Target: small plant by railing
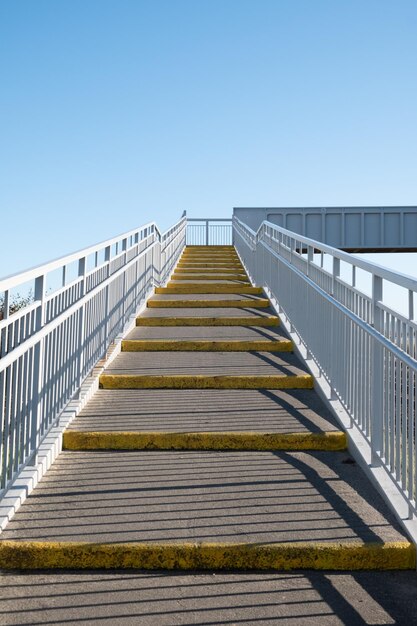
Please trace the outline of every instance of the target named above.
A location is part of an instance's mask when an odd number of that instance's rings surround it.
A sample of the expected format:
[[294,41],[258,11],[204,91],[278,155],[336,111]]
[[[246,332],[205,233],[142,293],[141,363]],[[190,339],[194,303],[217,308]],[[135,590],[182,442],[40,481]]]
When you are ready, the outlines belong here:
[[[32,289],[25,295],[21,295],[19,292],[13,295],[10,302],[8,306],[8,312],[10,316],[15,313],[34,302],[34,294]],[[4,295],[0,295],[0,321],[6,317],[5,304],[6,306]]]

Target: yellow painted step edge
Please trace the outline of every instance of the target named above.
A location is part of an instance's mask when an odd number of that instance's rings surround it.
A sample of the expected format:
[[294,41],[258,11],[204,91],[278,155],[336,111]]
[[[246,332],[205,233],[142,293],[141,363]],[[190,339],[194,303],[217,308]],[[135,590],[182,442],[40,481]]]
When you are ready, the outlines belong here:
[[172,286],[169,282],[167,287],[155,287],[155,294],[183,294],[190,293],[225,294],[230,293],[259,295],[263,293],[262,287],[252,287],[236,285],[212,285],[204,283],[192,283],[185,285]]
[[4,539],[0,544],[0,568],[5,569],[90,569],[124,568],[177,570],[220,569],[282,570],[301,569],[324,570],[401,570],[416,569],[416,553],[414,545],[406,541],[379,543],[339,542],[305,542],[260,544],[240,543],[189,542],[175,543],[110,543],[13,541]]
[[181,261],[193,261],[208,262],[206,261],[213,262],[218,262],[222,261],[226,262],[241,263],[240,259],[235,255],[205,255],[189,254],[187,255],[182,255],[180,258]]
[[242,267],[242,262],[238,259],[231,259],[233,258],[228,259],[220,258],[216,259],[210,258],[192,257],[194,258],[189,257],[185,258],[181,257],[178,262],[178,264],[190,264],[190,265],[194,264],[198,265],[199,264],[206,264],[221,265],[221,264],[233,266],[237,266]]
[[178,262],[177,267],[194,267],[192,266],[199,267],[197,266],[206,267],[214,267],[212,268],[221,267],[227,267],[232,269],[236,268],[243,269],[243,265],[239,262],[231,261],[225,261],[219,260],[215,261],[202,259],[203,260],[198,260],[194,259],[190,260],[186,260],[180,259]]
[[239,376],[225,375],[216,376],[202,375],[166,375],[102,374],[99,380],[100,388],[105,389],[313,389],[313,379],[311,375],[273,375],[269,376],[243,375]]
[[346,434],[342,432],[302,433],[268,433],[246,432],[186,432],[182,433],[164,432],[92,432],[66,431],[63,435],[63,449],[77,451],[88,450],[237,450],[265,451],[270,450],[305,450],[338,451],[345,450],[347,446]]
[[227,340],[225,341],[219,340],[123,340],[121,348],[123,352],[154,351],[245,351],[282,352],[293,352],[293,344],[291,340]]
[[136,326],[163,326],[167,327],[180,326],[201,326],[205,327],[218,326],[234,326],[257,327],[274,327],[280,325],[280,319],[276,316],[227,317],[221,318],[219,317],[173,317],[140,317],[136,318]]
[[149,300],[147,304],[147,308],[249,308],[268,308],[270,303],[268,299],[260,299],[254,300],[246,299],[234,300],[155,300]]
[[181,257],[201,256],[214,258],[218,256],[221,257],[228,257],[239,258],[239,256],[235,250],[224,250],[208,251],[199,249],[201,250],[183,250]]
[[242,268],[241,271],[234,269],[224,269],[210,268],[202,267],[197,269],[189,268],[183,268],[179,269],[178,267],[173,271],[181,275],[182,275],[199,273],[203,271],[205,275],[209,274],[213,274],[218,275],[220,270],[220,274],[227,274],[236,275],[237,272],[239,276],[244,276],[246,279],[247,275]]

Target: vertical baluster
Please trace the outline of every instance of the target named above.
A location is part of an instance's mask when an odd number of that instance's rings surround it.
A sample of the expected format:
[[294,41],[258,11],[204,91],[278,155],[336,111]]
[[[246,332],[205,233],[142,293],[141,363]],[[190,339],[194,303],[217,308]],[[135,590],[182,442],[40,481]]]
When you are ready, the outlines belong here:
[[[382,385],[383,377],[383,352],[381,344],[374,339],[371,390],[372,407],[371,414],[371,434],[372,464],[375,465],[379,464],[378,454],[382,448],[382,429],[383,389]],[[383,298],[383,280],[378,276],[373,273],[372,282],[373,324],[378,333],[382,331],[382,321],[383,319],[380,304]]]
[[[34,376],[33,374],[34,386],[32,415],[31,434],[31,452],[37,451],[40,439],[41,421],[42,417],[43,403],[44,373],[43,369],[44,363],[44,339],[40,339],[35,347],[34,354]],[[38,304],[36,314],[36,331],[40,331],[44,327],[45,305],[45,275],[41,275],[35,279],[35,291],[34,296],[35,300]],[[32,459],[32,463],[36,465],[37,459],[37,454],[35,453]]]

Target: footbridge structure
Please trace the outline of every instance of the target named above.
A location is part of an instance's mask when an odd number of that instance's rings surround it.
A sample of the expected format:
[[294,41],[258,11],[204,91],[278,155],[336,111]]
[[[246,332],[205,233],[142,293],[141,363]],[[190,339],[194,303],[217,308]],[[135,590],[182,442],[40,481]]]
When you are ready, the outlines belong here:
[[238,209],[231,220],[183,217],[163,234],[154,222],[82,251],[0,281],[0,429],[1,503],[0,567],[4,570],[137,568],[141,570],[394,570],[415,568],[417,470],[416,435],[417,322],[415,316],[417,281],[264,219],[254,230]]

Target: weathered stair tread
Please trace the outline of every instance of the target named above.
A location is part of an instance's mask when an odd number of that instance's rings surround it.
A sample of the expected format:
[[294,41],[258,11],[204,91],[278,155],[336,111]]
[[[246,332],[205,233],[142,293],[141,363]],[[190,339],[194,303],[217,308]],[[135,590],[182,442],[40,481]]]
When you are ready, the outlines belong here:
[[208,375],[212,376],[229,375],[304,375],[308,372],[305,367],[293,353],[244,352],[139,352],[121,352],[105,371],[105,374],[166,375]]
[[202,326],[188,327],[148,327],[136,326],[125,338],[129,340],[146,340],[150,339],[161,340],[176,340],[180,341],[187,340],[245,340],[249,341],[266,340],[287,340],[288,337],[281,326],[271,327],[247,327],[243,326],[209,327]]
[[372,542],[405,541],[404,536],[393,517],[357,466],[343,463],[347,453],[221,452],[63,452],[43,480],[22,506],[2,535],[2,539],[47,541],[132,542],[230,541],[239,543],[312,542]]
[[180,301],[185,300],[189,301],[198,300],[204,300],[208,301],[219,300],[223,300],[227,301],[234,300],[238,301],[243,299],[246,300],[250,300],[255,302],[261,300],[265,300],[265,296],[256,294],[246,294],[242,295],[233,293],[231,294],[176,294],[167,293],[163,294],[156,294],[152,296],[151,300],[156,300],[160,301],[169,300],[178,300]]
[[128,394],[122,390],[99,390],[87,404],[80,414],[69,426],[69,430],[82,431],[100,431],[207,432],[251,431],[255,432],[292,433],[337,431],[339,428],[332,414],[326,408],[317,395],[307,390],[173,390],[130,390]]
[[[232,307],[228,308],[217,308],[213,314],[213,310],[187,308],[181,309],[176,309],[174,315],[172,309],[154,309],[148,308],[144,310],[140,317],[192,317],[196,318],[207,317],[244,317],[242,318],[251,317],[268,317],[272,315],[276,315],[272,309],[268,308],[257,309],[255,308],[237,308]],[[228,296],[232,294],[224,294]],[[245,299],[247,294],[244,294]]]
[[390,624],[417,624],[417,578],[414,572],[338,572],[232,573],[182,573],[118,571],[87,572],[5,573],[1,576],[0,596],[4,626],[42,626],[46,624],[77,626],[89,624],[116,624],[120,626],[165,626],[197,624],[203,626],[226,624],[274,626],[280,624],[302,626],[332,626]]
[[[197,278],[197,279],[193,278],[177,280],[174,278],[170,279],[168,286],[173,287],[178,287],[185,286],[190,284],[194,284],[198,285],[203,284],[207,284],[205,277]],[[219,279],[215,281],[210,281],[211,286],[220,285],[229,285],[234,286],[241,285],[244,287],[249,286],[248,281],[241,281],[234,279],[231,280],[227,279]]]

